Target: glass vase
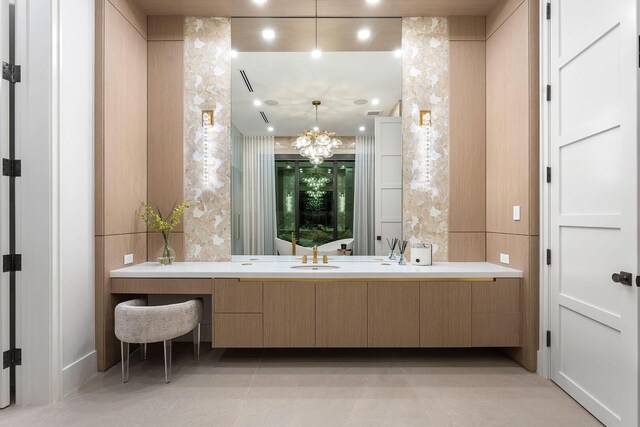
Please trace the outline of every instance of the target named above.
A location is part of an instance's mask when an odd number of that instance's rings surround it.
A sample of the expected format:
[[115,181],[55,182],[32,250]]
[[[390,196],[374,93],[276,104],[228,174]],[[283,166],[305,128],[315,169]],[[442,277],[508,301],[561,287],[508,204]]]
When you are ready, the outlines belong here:
[[176,255],[174,249],[170,246],[169,241],[168,234],[165,238],[163,235],[163,244],[159,251],[158,250],[157,261],[162,265],[171,265],[175,260]]

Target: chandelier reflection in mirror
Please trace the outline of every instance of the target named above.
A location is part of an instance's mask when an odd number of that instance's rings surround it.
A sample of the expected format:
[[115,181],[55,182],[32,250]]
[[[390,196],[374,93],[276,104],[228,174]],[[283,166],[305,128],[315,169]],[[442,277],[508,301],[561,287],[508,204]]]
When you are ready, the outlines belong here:
[[307,185],[308,189],[306,192],[309,198],[307,202],[308,207],[312,210],[318,210],[322,204],[322,197],[327,193],[322,189],[332,180],[325,176],[318,173],[319,172],[315,172],[311,174],[300,179],[302,182]]
[[329,132],[325,130],[321,130],[318,126],[318,108],[322,102],[318,100],[314,100],[311,104],[315,107],[316,119],[316,126],[311,130],[304,130],[292,144],[293,147],[299,150],[301,155],[309,159],[312,164],[317,165],[323,164],[324,160],[332,157],[335,149],[339,149],[343,142],[336,138],[334,133]]

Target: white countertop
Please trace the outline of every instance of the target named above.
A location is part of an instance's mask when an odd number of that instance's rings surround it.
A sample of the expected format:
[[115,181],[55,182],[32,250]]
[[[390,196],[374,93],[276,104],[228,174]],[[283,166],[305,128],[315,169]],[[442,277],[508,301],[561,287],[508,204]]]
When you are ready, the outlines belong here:
[[[299,257],[265,256],[234,256],[231,262],[177,262],[170,266],[162,266],[157,263],[149,262],[111,271],[109,277],[116,278],[234,278],[257,279],[387,279],[396,278],[434,279],[469,278],[523,278],[523,271],[485,262],[445,262],[435,263],[431,266],[398,265],[397,261],[391,261],[383,257],[336,256],[329,258],[329,264],[338,268],[323,268],[320,263],[317,270],[291,268],[302,265]],[[312,266],[310,257],[308,266]]]

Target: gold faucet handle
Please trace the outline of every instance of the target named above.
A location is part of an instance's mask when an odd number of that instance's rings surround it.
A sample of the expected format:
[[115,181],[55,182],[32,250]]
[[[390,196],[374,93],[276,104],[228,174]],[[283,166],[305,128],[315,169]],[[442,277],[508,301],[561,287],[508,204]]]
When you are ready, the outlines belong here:
[[323,255],[323,264],[328,264],[328,257],[327,255]]
[[307,264],[308,260],[308,259],[307,255],[303,255],[302,258],[302,262],[303,264]]

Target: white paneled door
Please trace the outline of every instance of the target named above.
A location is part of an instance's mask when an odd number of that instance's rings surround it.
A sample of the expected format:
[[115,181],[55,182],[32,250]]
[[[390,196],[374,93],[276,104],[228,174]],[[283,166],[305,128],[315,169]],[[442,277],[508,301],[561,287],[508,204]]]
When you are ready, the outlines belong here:
[[[10,348],[10,305],[9,296],[10,292],[9,273],[4,273],[2,269],[0,273],[0,346],[2,354]],[[8,80],[0,79],[0,159],[9,158],[9,84]],[[9,178],[1,176],[0,187],[0,255],[9,254]],[[9,64],[9,5],[8,0],[0,0],[0,53],[1,61]],[[0,409],[10,405],[10,368],[0,367]],[[0,257],[0,265],[3,262]]]
[[638,287],[625,273],[638,274],[638,57],[637,0],[551,0],[551,17],[549,38],[551,99],[550,104],[550,156],[552,179],[550,186],[551,250],[550,281],[551,319],[551,374],[554,381],[607,426],[638,426]]
[[401,118],[393,117],[375,117],[375,124],[375,223],[375,233],[376,237],[375,248],[375,255],[389,255],[387,239],[391,240],[395,238],[402,239],[402,123]]

